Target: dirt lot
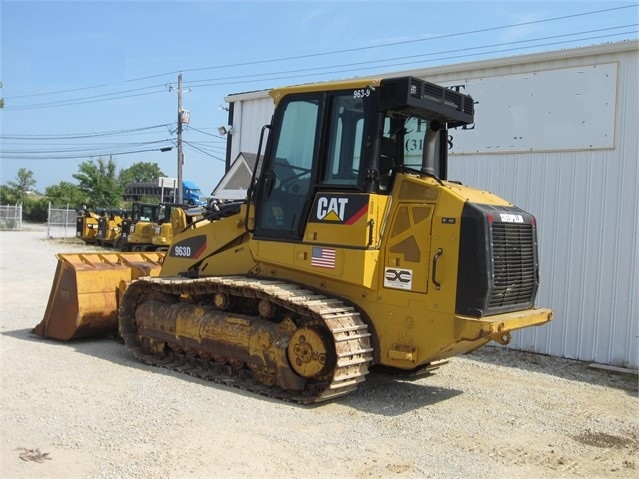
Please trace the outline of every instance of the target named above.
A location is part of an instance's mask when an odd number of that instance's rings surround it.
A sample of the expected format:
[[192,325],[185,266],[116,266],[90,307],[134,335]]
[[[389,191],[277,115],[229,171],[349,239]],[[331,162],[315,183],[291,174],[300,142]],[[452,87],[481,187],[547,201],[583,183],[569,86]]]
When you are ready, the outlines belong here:
[[3,478],[200,478],[217,477],[466,478],[639,478],[639,405],[636,376],[613,374],[591,369],[584,363],[490,347],[454,360],[434,375],[411,382],[380,372],[372,372],[359,390],[349,396],[313,407],[282,403],[165,370],[156,369],[137,363],[121,343],[103,339],[65,343],[33,337],[28,331],[42,319],[56,265],[55,253],[83,248],[75,243],[45,240],[44,229],[26,226],[22,232],[0,232],[1,262],[1,303],[0,350],[1,357],[0,474]]

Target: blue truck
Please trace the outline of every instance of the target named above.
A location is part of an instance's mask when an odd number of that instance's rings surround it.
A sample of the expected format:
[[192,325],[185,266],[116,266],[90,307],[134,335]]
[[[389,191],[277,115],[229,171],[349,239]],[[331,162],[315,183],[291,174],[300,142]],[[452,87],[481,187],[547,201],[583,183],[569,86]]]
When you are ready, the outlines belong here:
[[[162,187],[156,182],[133,182],[126,186],[123,196],[124,201],[139,202],[149,198],[156,198],[162,203],[173,203],[177,201],[177,196],[175,188],[167,187]],[[183,203],[196,206],[205,206],[207,202],[200,188],[195,183],[183,179],[182,188]]]

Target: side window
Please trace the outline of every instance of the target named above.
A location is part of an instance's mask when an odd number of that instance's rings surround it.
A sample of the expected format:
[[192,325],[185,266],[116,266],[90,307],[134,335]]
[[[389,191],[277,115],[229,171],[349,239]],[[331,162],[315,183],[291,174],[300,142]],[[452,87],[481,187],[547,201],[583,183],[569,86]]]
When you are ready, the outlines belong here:
[[303,98],[290,101],[283,106],[284,111],[280,121],[279,135],[275,140],[274,155],[264,175],[262,187],[262,201],[259,206],[258,219],[256,226],[256,233],[274,237],[297,238],[301,235],[300,228],[301,217],[311,189],[311,180],[314,157],[316,153],[316,139],[318,132],[319,98]]
[[332,99],[330,112],[328,138],[326,154],[326,165],[321,180],[325,185],[357,185],[359,180],[360,166],[362,157],[364,132],[364,101],[360,98],[355,98],[352,93],[341,95],[337,95]]

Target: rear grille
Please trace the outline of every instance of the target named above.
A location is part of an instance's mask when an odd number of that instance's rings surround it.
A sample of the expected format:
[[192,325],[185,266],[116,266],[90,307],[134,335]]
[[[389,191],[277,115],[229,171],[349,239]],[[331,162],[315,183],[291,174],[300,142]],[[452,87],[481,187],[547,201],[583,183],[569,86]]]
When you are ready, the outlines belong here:
[[501,206],[466,203],[462,213],[456,304],[456,313],[465,315],[480,317],[526,309],[533,307],[539,283],[536,231],[536,223],[533,216],[514,206]]
[[500,223],[492,223],[492,252],[494,283],[494,288],[489,299],[489,309],[509,307],[529,303],[536,290],[535,246],[533,236],[533,228],[531,224]]

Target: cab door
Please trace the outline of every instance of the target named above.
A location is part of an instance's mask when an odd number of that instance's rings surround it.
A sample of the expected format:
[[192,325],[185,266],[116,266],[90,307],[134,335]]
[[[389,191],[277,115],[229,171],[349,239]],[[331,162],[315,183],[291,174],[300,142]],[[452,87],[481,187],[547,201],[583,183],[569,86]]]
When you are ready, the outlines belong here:
[[290,100],[284,99],[279,117],[275,119],[274,137],[272,147],[266,152],[268,156],[256,205],[256,217],[255,236],[287,240],[301,240],[305,221],[304,214],[311,200],[312,184],[315,178],[314,167],[318,160],[319,150],[317,143],[320,136],[320,107],[322,95],[299,95]]

